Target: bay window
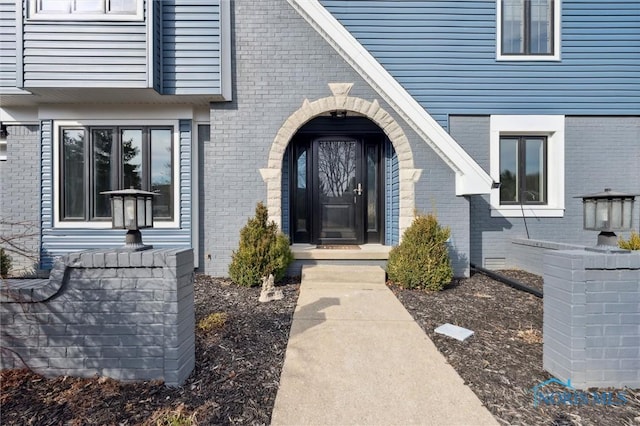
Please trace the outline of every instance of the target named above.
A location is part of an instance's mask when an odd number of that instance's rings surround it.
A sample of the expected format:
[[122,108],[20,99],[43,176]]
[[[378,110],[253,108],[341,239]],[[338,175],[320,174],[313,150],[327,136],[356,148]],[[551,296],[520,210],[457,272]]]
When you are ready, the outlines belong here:
[[133,188],[155,192],[153,213],[155,221],[172,221],[175,215],[174,202],[174,183],[173,127],[130,126],[124,127],[98,126],[94,127],[60,127],[60,221],[109,221],[111,216],[109,197],[100,192],[111,190]]

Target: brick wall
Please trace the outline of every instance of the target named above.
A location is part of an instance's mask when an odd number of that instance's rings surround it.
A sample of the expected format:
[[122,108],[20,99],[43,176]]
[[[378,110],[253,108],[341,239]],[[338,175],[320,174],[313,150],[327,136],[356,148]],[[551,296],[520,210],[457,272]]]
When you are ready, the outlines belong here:
[[7,143],[7,161],[0,161],[0,233],[5,237],[20,235],[30,235],[13,241],[28,253],[33,254],[33,258],[26,257],[13,253],[9,253],[12,259],[12,268],[16,274],[33,272],[37,271],[40,236],[40,181],[39,177],[40,169],[40,155],[39,126],[14,126],[10,125],[6,127],[8,132]]
[[549,251],[563,250],[584,249],[584,246],[559,243],[548,241],[521,239],[512,239],[509,244],[506,253],[506,267],[510,269],[521,269],[534,274],[542,276],[544,269],[544,256]]
[[203,174],[204,192],[201,196],[202,211],[200,228],[204,233],[203,262],[205,272],[214,275],[227,275],[231,252],[237,248],[240,229],[253,214],[257,201],[266,201],[266,185],[260,176],[259,169],[266,167],[269,151],[278,131],[288,117],[301,107],[305,99],[312,101],[332,95],[327,83],[354,83],[350,96],[372,101],[377,99],[381,107],[391,114],[405,132],[413,150],[415,168],[423,169],[422,176],[415,187],[416,207],[423,212],[436,211],[442,223],[452,228],[452,243],[457,276],[468,274],[469,215],[468,202],[465,198],[455,196],[455,174],[410,128],[394,111],[327,43],[314,29],[285,2],[280,0],[248,0],[233,3],[234,37],[233,102],[211,105],[211,141],[204,145]]
[[573,386],[579,389],[593,387],[640,388],[640,253],[620,254],[608,254],[577,250],[547,252],[544,258],[544,282],[543,367],[552,374],[562,380],[570,379]]
[[154,249],[140,252],[95,250],[67,255],[57,260],[49,280],[7,280],[2,287],[0,309],[1,332],[0,346],[11,351],[2,350],[1,368],[22,367],[23,359],[31,369],[47,376],[68,375],[86,377],[97,375],[123,380],[147,380],[160,379],[169,385],[179,385],[188,377],[195,364],[195,324],[193,290],[193,250]]
[[[526,222],[520,217],[492,217],[488,195],[470,197],[470,211],[471,261],[480,266],[484,265],[489,268],[493,264],[507,267],[508,252],[511,248],[511,240],[519,238],[529,238],[533,240],[550,240],[561,243],[591,246],[596,245],[597,233],[583,230],[582,200],[575,196],[603,191],[605,187],[622,192],[637,193],[640,180],[640,168],[637,163],[640,156],[640,117],[577,117],[567,116],[565,120],[565,209],[563,217],[527,217]],[[490,133],[489,116],[456,116],[450,118],[450,133],[462,146],[485,170],[489,170]],[[637,211],[633,219],[635,230],[639,227]]]

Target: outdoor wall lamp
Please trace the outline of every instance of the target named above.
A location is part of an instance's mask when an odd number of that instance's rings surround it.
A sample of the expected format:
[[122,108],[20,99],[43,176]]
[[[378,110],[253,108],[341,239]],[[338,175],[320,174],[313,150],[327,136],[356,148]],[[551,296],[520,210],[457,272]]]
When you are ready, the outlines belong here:
[[109,195],[111,200],[112,220],[112,229],[127,229],[125,244],[121,249],[133,251],[139,251],[152,248],[152,245],[143,245],[140,229],[149,228],[153,227],[153,211],[152,200],[156,193],[131,188],[131,189],[108,191],[101,192],[101,194]]
[[347,115],[347,111],[345,110],[336,110],[331,112],[330,114],[332,118],[341,119],[345,118]]
[[583,199],[583,215],[584,221],[583,228],[586,230],[600,231],[595,248],[587,248],[593,251],[622,252],[627,250],[617,249],[617,237],[614,231],[626,231],[632,229],[633,207],[635,199],[635,195],[622,193],[613,191],[607,187],[603,192],[575,197]]

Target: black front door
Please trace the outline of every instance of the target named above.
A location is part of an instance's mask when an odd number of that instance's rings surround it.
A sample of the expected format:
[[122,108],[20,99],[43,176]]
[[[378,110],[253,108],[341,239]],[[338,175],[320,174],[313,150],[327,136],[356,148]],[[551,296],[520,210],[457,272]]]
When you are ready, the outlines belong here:
[[315,232],[318,244],[361,244],[363,240],[363,208],[362,149],[360,141],[348,138],[341,138],[330,137],[313,140],[313,157],[314,161],[312,175],[314,191],[313,204]]
[[294,139],[289,153],[292,157],[290,165],[290,181],[291,195],[290,226],[293,243],[309,243],[325,245],[350,245],[382,242],[382,204],[383,196],[381,176],[381,147],[384,139],[377,136],[365,135],[305,136]]

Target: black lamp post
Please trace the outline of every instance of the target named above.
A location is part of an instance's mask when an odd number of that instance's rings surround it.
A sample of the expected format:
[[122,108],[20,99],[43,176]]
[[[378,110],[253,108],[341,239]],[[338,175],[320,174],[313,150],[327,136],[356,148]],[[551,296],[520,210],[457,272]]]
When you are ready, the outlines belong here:
[[625,252],[627,251],[617,248],[617,237],[614,231],[626,231],[632,229],[633,208],[635,199],[635,195],[622,193],[613,191],[607,187],[603,192],[585,195],[578,197],[583,199],[583,213],[584,221],[583,228],[586,230],[600,231],[597,242],[597,247],[587,249],[595,251],[618,252]]
[[101,194],[109,195],[111,199],[112,221],[112,229],[127,229],[125,244],[121,249],[133,251],[139,251],[152,248],[152,245],[143,245],[140,229],[149,228],[153,227],[153,213],[152,200],[156,193],[131,188],[131,189],[118,190],[101,192]]

